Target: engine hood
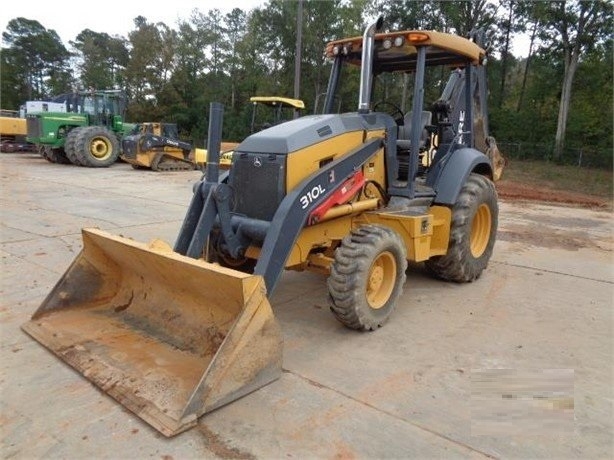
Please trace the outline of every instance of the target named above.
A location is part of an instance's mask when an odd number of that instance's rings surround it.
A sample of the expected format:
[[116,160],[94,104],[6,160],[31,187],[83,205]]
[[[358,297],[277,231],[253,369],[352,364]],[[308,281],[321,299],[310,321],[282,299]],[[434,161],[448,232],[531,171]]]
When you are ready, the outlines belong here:
[[344,133],[369,129],[375,129],[377,124],[382,124],[381,120],[376,120],[377,117],[361,115],[354,113],[338,114],[314,115],[306,116],[277,125],[249,136],[236,148],[235,152],[255,153],[285,155]]

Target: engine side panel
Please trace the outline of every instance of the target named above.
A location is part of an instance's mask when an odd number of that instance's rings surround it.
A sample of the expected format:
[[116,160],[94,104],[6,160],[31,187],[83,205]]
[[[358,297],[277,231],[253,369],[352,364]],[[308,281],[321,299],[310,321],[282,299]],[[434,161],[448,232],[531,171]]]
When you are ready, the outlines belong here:
[[[252,218],[270,221],[284,197],[305,180],[324,168],[328,164],[340,158],[363,144],[369,138],[385,138],[392,118],[384,114],[360,115],[352,113],[340,115],[326,115],[308,116],[285,123],[251,135],[236,148],[233,157],[233,164],[230,171],[229,184],[233,190],[233,212]],[[367,180],[378,182],[385,190],[386,186],[386,163],[383,153],[373,157],[362,169]],[[346,179],[332,177],[329,183],[335,183]]]

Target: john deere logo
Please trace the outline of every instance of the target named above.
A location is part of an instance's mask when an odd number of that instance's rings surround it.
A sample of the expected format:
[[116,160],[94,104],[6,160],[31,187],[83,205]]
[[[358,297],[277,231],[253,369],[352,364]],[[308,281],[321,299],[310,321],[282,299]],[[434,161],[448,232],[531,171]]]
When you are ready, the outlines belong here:
[[255,163],[253,163],[255,167],[260,167],[262,166],[262,162],[260,157],[255,157],[254,162]]

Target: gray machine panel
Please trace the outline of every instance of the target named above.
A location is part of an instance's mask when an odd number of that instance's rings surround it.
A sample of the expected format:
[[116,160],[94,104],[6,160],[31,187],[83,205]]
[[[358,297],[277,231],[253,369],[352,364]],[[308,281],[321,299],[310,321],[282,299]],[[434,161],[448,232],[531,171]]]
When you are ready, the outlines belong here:
[[340,114],[334,114],[314,115],[306,116],[277,125],[249,136],[236,148],[234,152],[242,152],[285,155],[347,132],[358,131],[366,129],[374,129],[385,126],[382,114],[360,115],[356,113]]

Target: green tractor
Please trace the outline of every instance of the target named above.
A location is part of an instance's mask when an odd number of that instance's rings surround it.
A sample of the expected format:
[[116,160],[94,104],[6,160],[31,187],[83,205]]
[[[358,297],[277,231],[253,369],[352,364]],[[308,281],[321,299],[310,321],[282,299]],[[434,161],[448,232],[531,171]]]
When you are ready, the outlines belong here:
[[44,158],[53,163],[72,163],[76,165],[90,167],[107,167],[116,162],[121,152],[120,139],[132,129],[133,125],[124,122],[123,117],[126,105],[126,97],[121,90],[96,90],[94,91],[84,91],[62,95],[54,98],[56,109],[52,111],[41,111],[27,114],[27,141],[37,144],[39,151]]

